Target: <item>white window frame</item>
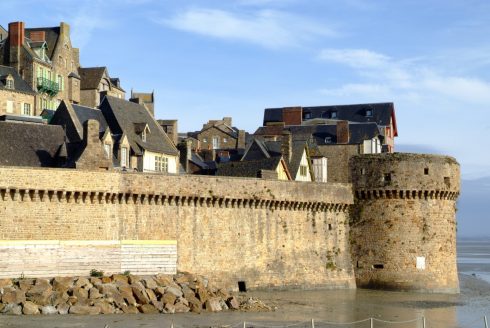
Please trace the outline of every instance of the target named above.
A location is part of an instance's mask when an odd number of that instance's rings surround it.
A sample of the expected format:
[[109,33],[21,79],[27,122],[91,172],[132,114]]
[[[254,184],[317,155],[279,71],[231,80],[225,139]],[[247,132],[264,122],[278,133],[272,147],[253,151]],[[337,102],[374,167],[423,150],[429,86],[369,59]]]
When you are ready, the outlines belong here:
[[306,177],[307,175],[308,167],[305,165],[300,165],[300,176]]
[[121,147],[121,167],[127,167],[128,161],[128,151],[127,147]]
[[14,80],[11,78],[7,78],[6,81],[6,88],[9,89],[14,89]]
[[212,139],[212,149],[219,149],[220,145],[220,138],[217,136],[213,136]]
[[29,103],[23,103],[23,107],[22,109],[23,115],[27,116],[31,116],[32,112],[31,111],[31,104]]
[[15,105],[14,101],[10,100],[7,100],[6,105],[6,112],[9,113],[13,113],[14,111],[14,105]]
[[106,143],[105,145],[104,143],[104,150],[107,157],[108,158],[110,159],[111,158],[110,154],[111,156],[111,145]]

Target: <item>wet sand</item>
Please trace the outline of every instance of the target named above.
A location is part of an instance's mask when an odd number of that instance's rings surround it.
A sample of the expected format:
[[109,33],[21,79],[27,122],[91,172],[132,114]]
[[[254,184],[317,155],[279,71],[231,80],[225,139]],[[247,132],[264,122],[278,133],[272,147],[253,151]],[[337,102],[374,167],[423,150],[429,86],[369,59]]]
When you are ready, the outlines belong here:
[[[460,275],[461,295],[428,294],[363,290],[266,291],[247,292],[247,295],[259,298],[267,304],[276,307],[275,312],[232,312],[193,314],[129,315],[108,315],[88,316],[62,315],[50,316],[0,316],[0,327],[68,328],[77,327],[103,328],[106,324],[111,328],[143,327],[147,328],[176,327],[215,327],[228,326],[243,327],[243,321],[250,322],[254,327],[288,325],[302,322],[306,323],[295,327],[310,327],[312,317],[315,321],[315,327],[336,327],[325,322],[347,323],[373,317],[375,327],[422,327],[422,317],[426,318],[427,327],[442,327],[446,328],[459,327],[484,327],[482,315],[490,315],[490,284],[471,275]],[[417,322],[389,324],[377,320],[396,321],[412,320],[418,318]],[[343,327],[370,327],[370,322],[366,322],[350,325],[343,325]]]

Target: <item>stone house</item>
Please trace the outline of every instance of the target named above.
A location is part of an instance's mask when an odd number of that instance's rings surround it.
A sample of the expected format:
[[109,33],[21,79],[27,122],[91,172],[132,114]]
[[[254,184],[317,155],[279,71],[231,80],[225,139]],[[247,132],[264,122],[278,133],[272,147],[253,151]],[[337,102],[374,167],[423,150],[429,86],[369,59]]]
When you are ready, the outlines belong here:
[[131,89],[131,96],[130,101],[143,105],[144,105],[153,117],[155,116],[154,109],[154,92],[148,93],[135,92]]
[[36,94],[28,84],[21,77],[14,68],[0,65],[0,115],[6,114],[11,115],[21,115],[30,116],[34,115],[35,107],[35,98]]
[[80,94],[80,104],[87,107],[95,108],[99,106],[104,96],[107,95],[122,99],[125,99],[125,91],[121,88],[119,78],[111,78],[106,67],[90,67],[84,68],[80,67],[78,71],[81,79]]
[[348,121],[354,123],[376,123],[379,127],[382,138],[382,148],[383,152],[394,152],[395,142],[394,140],[398,135],[394,103],[373,103],[371,104],[339,105],[331,106],[299,107],[269,108],[265,109],[264,116],[263,126],[282,126],[315,125],[334,124],[339,121]]
[[222,150],[245,149],[246,143],[246,135],[245,131],[232,126],[232,117],[226,117],[221,120],[211,120],[204,124],[202,129],[199,131],[188,133],[188,136],[197,141],[193,145],[193,149],[202,150]]
[[258,137],[254,138],[245,151],[241,161],[257,161],[263,159],[275,157],[282,157],[286,163],[291,179],[297,181],[315,181],[315,177],[313,173],[312,162],[309,153],[308,141],[300,135],[293,136],[289,131],[284,131],[280,140],[268,140]]
[[114,141],[113,146],[113,153],[121,168],[146,172],[178,173],[179,153],[174,144],[161,127],[154,119],[146,108],[142,105],[111,96],[105,96],[99,107],[111,132]]
[[274,156],[272,157],[255,160],[232,162],[218,164],[216,172],[216,176],[224,176],[243,177],[258,178],[280,180],[292,180],[287,164],[282,156]]
[[274,141],[282,138],[284,131],[288,131],[298,138],[308,140],[309,151],[315,176],[315,181],[322,182],[349,182],[349,169],[348,164],[351,157],[360,154],[373,154],[382,152],[382,147],[383,137],[379,127],[376,123],[354,123],[346,121],[338,120],[329,124],[315,125],[298,125],[286,127],[275,125],[261,127],[256,131],[254,135],[265,140]]
[[0,64],[13,67],[32,89],[37,93],[32,115],[38,115],[44,109],[56,109],[62,100],[76,103],[80,102],[80,79],[78,75],[79,61],[79,49],[72,47],[70,36],[70,28],[68,24],[62,22],[59,27],[25,28],[24,22],[14,22],[9,24],[8,32],[4,28],[2,34],[7,36],[0,40]]

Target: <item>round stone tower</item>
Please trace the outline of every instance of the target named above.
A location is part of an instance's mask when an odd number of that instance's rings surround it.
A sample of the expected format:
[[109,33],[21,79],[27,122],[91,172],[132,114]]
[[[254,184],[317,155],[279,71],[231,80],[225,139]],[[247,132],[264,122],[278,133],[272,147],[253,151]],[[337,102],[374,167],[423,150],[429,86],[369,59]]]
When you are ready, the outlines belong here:
[[460,167],[454,158],[444,156],[398,153],[388,154],[358,155],[351,159],[350,168],[355,197],[355,204],[352,209],[350,243],[358,287],[452,293],[459,293],[459,287],[456,262],[456,202],[460,188]]

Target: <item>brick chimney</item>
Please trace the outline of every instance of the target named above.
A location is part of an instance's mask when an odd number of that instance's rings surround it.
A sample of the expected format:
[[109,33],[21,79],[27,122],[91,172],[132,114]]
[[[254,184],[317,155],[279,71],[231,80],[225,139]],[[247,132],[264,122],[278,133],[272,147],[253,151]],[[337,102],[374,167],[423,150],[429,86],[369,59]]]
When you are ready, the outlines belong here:
[[31,31],[29,37],[33,42],[41,42],[45,41],[45,31]]
[[282,113],[283,117],[283,121],[286,126],[295,125],[301,125],[302,123],[302,107],[287,107],[283,109]]
[[83,126],[84,132],[83,141],[85,145],[93,145],[95,144],[100,145],[99,132],[99,122],[96,120],[90,119],[85,122]]
[[70,25],[64,22],[61,22],[60,25],[60,35],[65,38],[68,39],[70,35]]
[[180,162],[183,168],[186,173],[192,173],[190,172],[189,161],[191,160],[192,156],[192,140],[188,139],[178,144],[178,148],[180,152]]
[[237,148],[240,149],[245,149],[246,147],[246,134],[244,130],[239,130],[238,133]]
[[336,128],[337,140],[337,144],[348,144],[350,140],[349,126],[349,122],[347,121],[341,120],[337,122]]
[[232,117],[223,117],[223,122],[230,127],[232,127]]
[[292,153],[292,136],[290,131],[285,129],[282,133],[282,137],[281,152],[284,158],[288,163],[291,161]]
[[24,22],[13,22],[9,24],[9,60],[10,66],[14,67],[20,73],[20,69],[21,57],[20,59],[21,50],[25,37],[25,29]]

